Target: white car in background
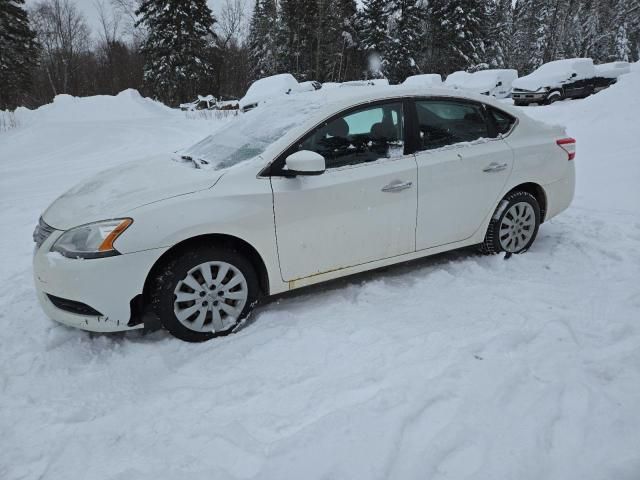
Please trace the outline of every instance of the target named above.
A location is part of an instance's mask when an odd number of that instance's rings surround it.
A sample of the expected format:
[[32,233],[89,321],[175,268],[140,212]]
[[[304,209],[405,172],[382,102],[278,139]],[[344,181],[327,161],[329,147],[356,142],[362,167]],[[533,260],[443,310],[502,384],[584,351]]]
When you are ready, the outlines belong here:
[[518,74],[517,70],[511,69],[489,69],[476,72],[470,75],[462,84],[460,88],[484,95],[492,96],[500,99],[507,98],[511,95],[512,83],[518,78]]
[[272,98],[282,97],[298,90],[300,86],[296,79],[290,73],[285,73],[263,78],[256,81],[250,86],[245,95],[239,102],[239,107],[241,111],[246,112],[256,107],[261,103]]
[[465,71],[457,71],[448,75],[445,80],[444,85],[451,88],[462,88],[464,84],[471,76],[471,74]]
[[563,129],[534,121],[519,110],[486,97],[453,90],[392,86],[375,88],[332,89],[287,96],[235,118],[222,129],[179,154],[160,156],[113,168],[81,183],[57,199],[43,214],[34,233],[34,277],[39,300],[47,315],[58,322],[90,331],[110,332],[150,327],[158,322],[176,337],[189,341],[202,341],[236,331],[261,297],[474,244],[486,253],[523,253],[532,246],[540,225],[567,208],[573,199],[575,142]]
[[436,87],[442,87],[442,83],[443,84],[441,75],[437,74],[420,74],[407,77],[402,83],[402,85],[407,86],[411,86]]

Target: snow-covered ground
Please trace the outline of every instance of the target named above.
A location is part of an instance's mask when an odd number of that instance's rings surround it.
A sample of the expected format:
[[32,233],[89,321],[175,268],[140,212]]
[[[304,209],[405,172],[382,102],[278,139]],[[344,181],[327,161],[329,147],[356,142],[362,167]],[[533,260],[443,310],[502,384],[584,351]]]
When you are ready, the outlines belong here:
[[510,258],[477,256],[474,252],[456,252],[290,295],[260,309],[249,327],[234,335],[204,344],[185,344],[159,331],[151,335],[94,336],[49,322],[37,305],[31,281],[31,233],[40,213],[58,194],[91,173],[140,156],[185,147],[220,124],[193,120],[127,92],[116,98],[75,99],[64,97],[36,112],[21,112],[21,127],[0,135],[0,479],[149,479],[399,479],[638,480],[640,476],[640,132],[640,71],[592,98],[525,109],[538,119],[565,124],[578,140],[576,200],[567,212],[542,226],[537,242],[527,254]]

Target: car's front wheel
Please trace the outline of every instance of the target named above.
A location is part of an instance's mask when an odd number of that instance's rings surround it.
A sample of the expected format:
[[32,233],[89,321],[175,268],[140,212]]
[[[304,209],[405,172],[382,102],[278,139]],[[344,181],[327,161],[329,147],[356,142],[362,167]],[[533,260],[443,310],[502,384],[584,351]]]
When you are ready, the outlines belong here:
[[535,196],[530,193],[522,191],[515,191],[508,194],[499,204],[489,224],[484,241],[480,247],[482,252],[486,254],[494,254],[502,251],[515,254],[522,253],[529,249],[537,235],[541,219],[540,206]]
[[556,102],[561,100],[564,98],[562,92],[558,90],[554,90],[549,93],[546,98],[545,101],[546,104],[549,105]]
[[165,328],[179,339],[190,342],[200,342],[231,333],[250,312],[255,304],[259,294],[259,283],[253,264],[235,250],[203,246],[179,253],[168,260],[158,271],[151,294],[151,306]]

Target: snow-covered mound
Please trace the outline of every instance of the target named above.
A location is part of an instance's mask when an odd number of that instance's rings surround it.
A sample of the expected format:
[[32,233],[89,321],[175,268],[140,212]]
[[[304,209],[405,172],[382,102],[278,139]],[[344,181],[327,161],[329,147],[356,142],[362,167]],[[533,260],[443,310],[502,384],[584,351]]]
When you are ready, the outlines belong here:
[[148,98],[142,97],[138,91],[133,89],[127,89],[114,96],[108,95],[101,95],[86,97],[76,97],[65,94],[57,95],[51,103],[32,110],[22,107],[16,109],[16,116],[21,123],[34,122],[75,122],[98,121],[109,121],[141,119],[166,115],[176,115],[175,111],[161,103]]

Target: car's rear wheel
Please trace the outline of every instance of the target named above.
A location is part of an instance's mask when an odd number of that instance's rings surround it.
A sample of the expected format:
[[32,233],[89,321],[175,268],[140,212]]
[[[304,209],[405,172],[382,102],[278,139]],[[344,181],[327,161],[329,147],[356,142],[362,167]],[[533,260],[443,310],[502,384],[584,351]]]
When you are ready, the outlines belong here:
[[554,90],[549,93],[546,98],[545,103],[548,105],[554,103],[563,99],[563,95],[561,91],[557,90]]
[[516,191],[508,194],[499,204],[489,224],[481,249],[482,253],[491,254],[506,252],[515,254],[522,253],[528,250],[535,240],[541,220],[540,207],[538,201],[532,194],[522,191]]
[[231,333],[250,312],[255,304],[259,293],[259,285],[257,275],[250,261],[234,250],[206,247],[201,247],[175,255],[159,269],[151,295],[151,305],[164,327],[172,334],[183,341],[200,342]]

